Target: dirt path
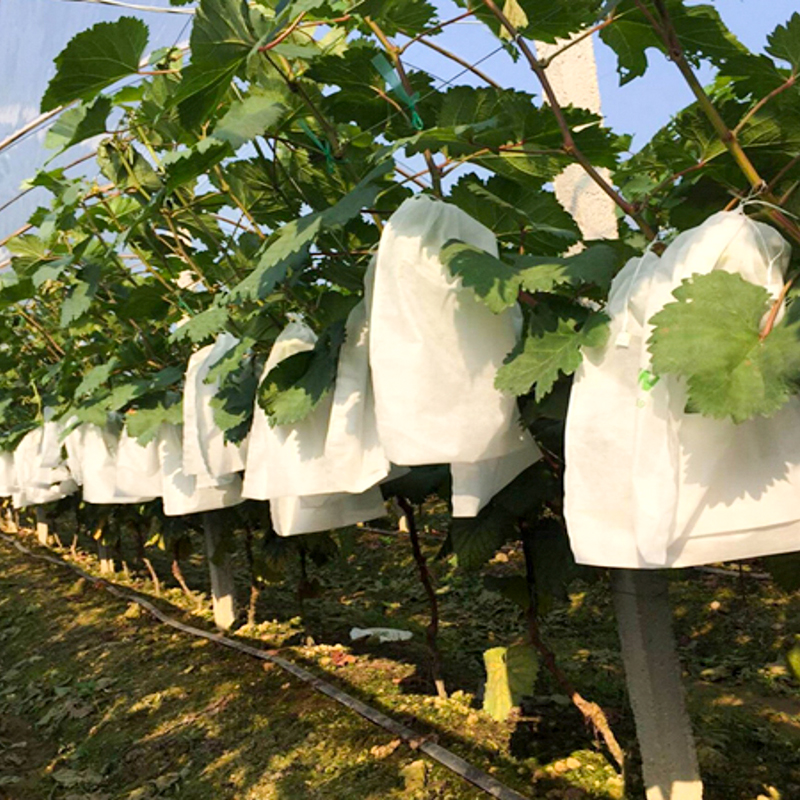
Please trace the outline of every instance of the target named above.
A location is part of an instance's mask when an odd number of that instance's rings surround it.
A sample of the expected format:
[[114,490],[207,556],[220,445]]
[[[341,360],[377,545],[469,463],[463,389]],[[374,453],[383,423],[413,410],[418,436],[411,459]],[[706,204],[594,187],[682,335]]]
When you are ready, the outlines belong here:
[[35,562],[0,543],[0,799],[5,800],[61,800],[149,800],[155,798],[265,800],[319,798],[448,798],[464,800],[486,796],[440,767],[425,760],[378,729],[280,671],[163,628],[120,601],[54,567]]

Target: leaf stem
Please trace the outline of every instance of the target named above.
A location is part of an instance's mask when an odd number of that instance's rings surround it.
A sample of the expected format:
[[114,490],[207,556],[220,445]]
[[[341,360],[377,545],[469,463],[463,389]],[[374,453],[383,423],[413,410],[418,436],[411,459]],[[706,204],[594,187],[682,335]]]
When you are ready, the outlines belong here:
[[[414,91],[404,67],[400,54],[400,49],[391,43],[386,35],[374,20],[367,16],[364,20],[373,32],[391,59],[400,79],[402,85],[408,95],[412,96]],[[430,149],[426,149],[423,155],[431,176],[433,192],[437,197],[442,198],[441,170],[436,164]]]

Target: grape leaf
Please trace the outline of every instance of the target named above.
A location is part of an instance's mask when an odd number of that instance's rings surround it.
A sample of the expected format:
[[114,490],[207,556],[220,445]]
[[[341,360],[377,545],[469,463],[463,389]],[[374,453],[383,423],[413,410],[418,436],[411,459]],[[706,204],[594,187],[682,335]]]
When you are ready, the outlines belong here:
[[783,25],[779,25],[768,37],[767,52],[776,58],[790,63],[794,74],[800,71],[800,13],[795,12],[789,20]]
[[460,567],[468,571],[479,570],[505,542],[516,537],[517,532],[513,517],[500,508],[489,505],[474,518],[453,518],[449,532],[449,540],[453,551],[456,555]]
[[149,407],[141,407],[126,415],[126,428],[129,435],[138,441],[141,445],[145,445],[155,439],[163,423],[174,424],[179,424],[183,422],[182,401],[179,395],[172,396],[158,401]]
[[313,349],[290,356],[271,369],[259,386],[257,396],[259,404],[267,414],[271,425],[284,425],[297,423],[307,417],[329,391],[335,379],[339,352],[345,337],[344,322],[339,322],[327,329],[317,341]]
[[45,147],[60,152],[86,139],[103,134],[106,130],[106,121],[111,109],[111,99],[105,96],[99,96],[90,104],[82,103],[63,112],[48,131],[45,138]]
[[[736,56],[746,51],[729,31],[713,6],[707,5],[686,6],[682,0],[666,0],[665,4],[686,57],[695,66],[706,59],[720,68],[727,58]],[[648,64],[646,51],[652,47],[665,53],[665,45],[634,0],[622,0],[616,7],[617,18],[612,25],[606,26],[600,33],[600,38],[617,54],[620,85],[645,74]]]
[[522,277],[516,269],[478,247],[455,240],[447,242],[440,252],[441,262],[448,267],[454,276],[460,277],[464,286],[473,289],[479,298],[496,314],[516,303]]
[[216,125],[211,135],[214,139],[228,142],[235,151],[248,141],[263,133],[282,119],[287,109],[276,92],[261,91],[256,89],[244,99],[233,104]]
[[41,102],[41,110],[45,112],[79,99],[89,100],[96,96],[103,88],[130,74],[136,73],[148,40],[148,28],[141,20],[131,17],[122,17],[114,22],[101,22],[75,36],[55,59],[57,71],[49,83]]
[[100,265],[96,263],[89,263],[80,270],[76,276],[77,281],[69,290],[68,294],[61,307],[60,324],[63,329],[67,327],[87,312],[98,289],[101,273]]
[[171,341],[176,342],[188,339],[196,344],[223,330],[230,314],[225,306],[212,306],[193,317],[183,324],[175,328],[170,337]]
[[496,376],[495,385],[500,391],[517,395],[527,394],[533,385],[535,401],[539,401],[551,391],[560,373],[570,375],[579,367],[582,360],[581,348],[602,346],[608,334],[608,319],[603,313],[593,313],[580,329],[576,329],[576,323],[572,320],[558,319],[554,330],[538,326],[529,331],[522,344],[509,354]]
[[532,292],[551,292],[557,285],[570,283],[576,285],[592,283],[605,287],[619,267],[622,259],[622,251],[608,244],[596,244],[573,256],[559,257],[518,256],[509,264],[479,248],[457,240],[447,241],[440,253],[441,262],[446,265],[454,276],[460,277],[464,286],[474,290],[479,299],[497,314],[516,303],[520,288]]
[[669,303],[650,320],[655,329],[648,342],[654,372],[659,375],[674,374],[686,378],[690,405],[700,413],[716,418],[730,417],[736,423],[758,416],[770,416],[787,402],[800,375],[800,323],[779,322],[762,341],[760,335],[762,319],[771,307],[770,296],[764,288],[745,281],[740,275],[719,270],[703,275],[697,275],[685,280],[673,292],[676,302]]
[[484,663],[487,675],[483,706],[483,710],[498,721],[505,721],[514,706],[518,706],[523,696],[532,694],[538,673],[539,663],[537,652],[532,645],[519,644],[508,647],[497,647],[484,652]]
[[230,296],[232,300],[263,298],[284,278],[288,270],[304,260],[307,249],[322,231],[344,225],[372,203],[381,191],[379,183],[392,167],[390,162],[382,162],[371,170],[356,186],[336,203],[323,211],[305,215],[282,226],[277,234],[272,237],[261,254],[257,265],[248,276],[233,288]]
[[106,382],[112,373],[119,365],[119,359],[112,357],[113,358],[104,364],[94,367],[87,372],[74,392],[74,397],[78,398],[92,394],[98,388]]

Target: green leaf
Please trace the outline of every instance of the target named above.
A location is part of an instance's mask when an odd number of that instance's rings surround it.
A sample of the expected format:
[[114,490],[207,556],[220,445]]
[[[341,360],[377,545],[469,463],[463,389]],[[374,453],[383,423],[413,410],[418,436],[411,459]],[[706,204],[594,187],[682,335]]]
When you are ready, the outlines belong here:
[[517,300],[521,279],[519,272],[496,257],[477,247],[451,239],[441,250],[440,258],[443,264],[447,266],[453,275],[461,278],[463,286],[474,290],[478,297],[496,314],[515,304]]
[[74,261],[74,257],[71,255],[45,262],[32,274],[32,281],[35,288],[39,289],[47,281],[57,280]]
[[74,392],[74,397],[79,398],[90,395],[107,381],[113,372],[119,365],[119,359],[112,357],[109,361],[104,364],[94,367],[87,372]]
[[47,132],[45,139],[45,146],[60,152],[86,139],[106,133],[106,122],[111,109],[111,99],[105,96],[99,96],[90,104],[82,103],[63,112]]
[[120,189],[135,189],[150,192],[158,191],[161,187],[161,180],[149,162],[132,146],[119,145],[110,140],[100,145],[97,152],[97,162],[104,175]]
[[98,289],[101,273],[101,266],[96,263],[89,263],[79,271],[76,277],[77,283],[70,287],[68,294],[61,307],[60,324],[62,328],[66,328],[85,314],[89,309]]
[[505,721],[513,708],[519,705],[524,695],[532,695],[538,672],[539,662],[537,653],[531,645],[519,644],[507,648],[503,647],[493,648],[484,652],[484,663],[487,675],[483,706],[483,710],[499,721]]
[[235,151],[248,141],[263,134],[281,120],[287,111],[287,107],[282,101],[282,94],[254,89],[248,97],[233,104],[216,125],[211,135],[214,139],[228,142]]
[[502,510],[489,505],[473,518],[453,518],[449,534],[452,550],[457,555],[459,567],[472,572],[482,567],[507,540],[517,537],[517,533],[513,518]]
[[767,37],[768,43],[766,50],[773,56],[790,64],[794,73],[800,72],[800,13],[795,12],[786,24],[777,26],[775,30]]
[[325,210],[301,217],[282,226],[276,235],[268,242],[251,274],[233,288],[230,296],[232,300],[264,298],[286,275],[289,269],[303,262],[308,248],[322,231],[342,226],[360,214],[362,209],[372,204],[381,190],[380,182],[392,168],[392,163],[384,161],[372,169],[355,187],[332,206]]
[[211,400],[215,422],[224,433],[226,441],[237,443],[243,441],[249,431],[251,426],[258,381],[252,362],[248,360],[229,372],[222,378],[217,392]]
[[227,156],[231,154],[229,143],[212,138],[205,138],[192,147],[186,150],[174,151],[165,155],[162,159],[162,166],[164,170],[165,192],[170,193],[176,189],[187,184],[208,173]]
[[188,340],[194,343],[198,343],[215,335],[224,329],[229,317],[229,310],[223,306],[211,306],[211,307],[192,317],[186,322],[176,327],[170,336],[170,340],[176,342]]
[[249,9],[246,0],[202,0],[195,15],[190,39],[191,53],[191,63],[183,71],[181,83],[172,100],[177,103],[181,120],[187,127],[194,128],[205,120],[214,110],[257,42],[257,38],[251,27]]
[[179,424],[183,421],[182,416],[182,401],[178,395],[168,399],[160,400],[151,407],[147,408],[139,408],[126,415],[125,423],[128,434],[144,446],[152,441],[158,434],[162,423]]
[[[666,0],[665,4],[687,60],[695,67],[706,60],[722,68],[727,58],[734,57],[746,51],[726,27],[715,8],[709,5],[686,6],[682,0]],[[624,0],[615,7],[619,16],[612,25],[606,26],[600,33],[600,38],[615,51],[618,58],[618,70],[621,85],[644,74],[648,65],[646,51],[652,48],[665,52],[664,44],[648,20],[633,0]]]
[[345,337],[345,327],[342,321],[330,327],[318,339],[313,349],[290,356],[271,369],[259,386],[257,396],[259,405],[267,413],[271,426],[294,424],[306,418],[328,392],[335,381],[339,351]]
[[505,240],[517,247],[522,243],[527,251],[539,255],[560,255],[581,239],[580,231],[572,218],[559,203],[553,193],[545,190],[533,191],[534,181],[530,179],[520,182],[496,175],[484,183],[477,175],[466,175],[451,190],[449,200],[494,232],[501,241]]
[[748,282],[739,275],[717,270],[704,275],[697,275],[684,281],[672,294],[677,300],[667,305],[650,320],[655,329],[648,342],[654,372],[659,375],[675,374],[686,378],[690,406],[699,413],[716,418],[730,417],[736,423],[758,416],[770,416],[787,402],[800,375],[800,323],[780,322],[762,341],[760,337],[761,321],[772,305],[768,291]]
[[776,584],[785,592],[795,592],[800,590],[800,553],[796,552],[770,556],[764,558],[764,565],[771,575]]
[[386,35],[393,36],[402,31],[413,36],[430,27],[434,23],[436,16],[436,8],[425,0],[365,0],[357,4],[357,12],[360,18],[370,16],[379,24]]
[[137,72],[148,38],[148,28],[141,20],[131,17],[122,17],[114,22],[101,22],[75,36],[55,59],[57,69],[56,74],[49,83],[41,103],[41,110],[45,112],[79,99],[90,100],[104,88],[126,76]]
[[535,401],[539,401],[551,391],[560,373],[569,376],[579,367],[582,360],[581,348],[601,346],[608,334],[608,319],[603,313],[593,313],[580,330],[576,329],[575,321],[558,319],[555,329],[540,327],[529,331],[521,346],[511,353],[498,371],[494,385],[503,392],[518,395],[527,394],[533,386]]
[[149,394],[160,393],[182,380],[184,373],[184,367],[172,366],[163,369],[145,378],[130,378],[124,382],[120,379],[115,380],[116,384],[109,397],[107,407],[113,411],[122,409],[133,400],[144,397]]

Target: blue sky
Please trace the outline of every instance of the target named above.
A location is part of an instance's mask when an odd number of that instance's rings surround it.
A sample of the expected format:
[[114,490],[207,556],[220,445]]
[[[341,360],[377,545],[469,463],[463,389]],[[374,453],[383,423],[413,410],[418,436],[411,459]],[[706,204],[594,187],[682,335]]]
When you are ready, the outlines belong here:
[[[54,70],[52,60],[73,35],[97,22],[125,15],[141,16],[150,26],[150,48],[177,43],[187,37],[187,16],[126,10],[81,0],[0,0],[0,141],[38,114],[38,102]],[[650,56],[651,68],[645,77],[619,88],[614,54],[600,43],[596,43],[600,89],[607,123],[617,131],[634,135],[634,149],[640,146],[677,111],[692,100],[675,67],[654,51]],[[716,0],[714,4],[735,34],[752,49],[762,50],[769,32],[798,9],[797,0]],[[21,182],[48,158],[41,132],[0,153],[0,205],[15,195]],[[443,45],[475,63],[497,49],[497,41],[479,24],[468,22],[452,26],[441,39]],[[502,50],[481,63],[481,68],[503,85],[512,85],[538,94],[537,82],[521,61],[515,64]],[[408,64],[427,70],[439,78],[460,83],[479,83],[469,74],[457,76],[461,68],[418,44],[407,51]],[[0,214],[0,238],[22,225],[43,196],[33,192]],[[457,15],[461,10],[450,0],[433,0],[443,20]],[[168,7],[168,0],[135,0],[142,5]],[[711,78],[707,70],[702,78]]]

